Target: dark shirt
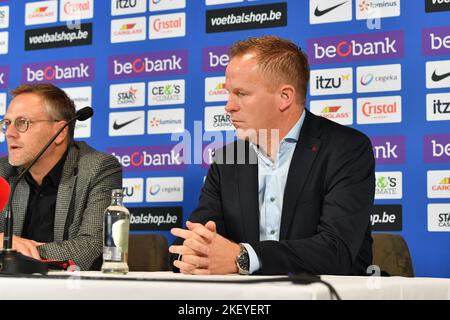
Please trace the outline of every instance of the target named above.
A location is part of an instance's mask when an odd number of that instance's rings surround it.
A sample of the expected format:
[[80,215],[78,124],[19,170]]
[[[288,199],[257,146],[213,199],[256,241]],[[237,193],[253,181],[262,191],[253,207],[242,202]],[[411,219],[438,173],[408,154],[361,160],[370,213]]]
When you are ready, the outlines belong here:
[[41,185],[38,185],[29,172],[24,176],[30,188],[30,192],[25,220],[23,228],[22,237],[36,241],[46,243],[53,242],[54,238],[54,222],[57,193],[64,165],[68,152],[66,152],[60,160],[44,178]]

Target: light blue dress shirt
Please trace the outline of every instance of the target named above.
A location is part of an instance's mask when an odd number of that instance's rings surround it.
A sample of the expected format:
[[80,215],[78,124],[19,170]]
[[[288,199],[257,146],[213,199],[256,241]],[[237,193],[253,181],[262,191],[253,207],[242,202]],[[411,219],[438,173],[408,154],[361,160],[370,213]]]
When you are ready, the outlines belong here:
[[[279,241],[283,198],[289,169],[292,158],[305,116],[305,110],[302,115],[288,133],[281,141],[274,162],[262,152],[261,152],[256,145],[250,144],[257,154],[258,160],[258,182],[259,208],[260,214],[259,227],[260,241],[269,240]],[[243,243],[249,254],[249,270],[251,274],[260,269],[261,265],[260,261],[253,248],[247,243]]]

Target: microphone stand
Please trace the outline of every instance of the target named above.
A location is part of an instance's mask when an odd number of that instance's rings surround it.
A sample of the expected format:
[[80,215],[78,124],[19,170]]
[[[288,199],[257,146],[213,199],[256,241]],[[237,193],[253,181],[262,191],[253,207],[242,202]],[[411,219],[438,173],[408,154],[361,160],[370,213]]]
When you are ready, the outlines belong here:
[[47,263],[41,261],[30,257],[25,256],[15,250],[12,249],[13,233],[13,218],[12,201],[15,190],[17,186],[26,174],[59,135],[67,126],[78,119],[83,121],[91,117],[93,113],[92,108],[86,107],[77,112],[76,116],[70,120],[62,127],[58,131],[48,142],[33,160],[29,166],[21,172],[16,183],[12,186],[7,207],[5,214],[5,224],[3,248],[0,251],[0,273],[17,274],[32,274],[34,273],[47,274],[48,270],[48,266]]

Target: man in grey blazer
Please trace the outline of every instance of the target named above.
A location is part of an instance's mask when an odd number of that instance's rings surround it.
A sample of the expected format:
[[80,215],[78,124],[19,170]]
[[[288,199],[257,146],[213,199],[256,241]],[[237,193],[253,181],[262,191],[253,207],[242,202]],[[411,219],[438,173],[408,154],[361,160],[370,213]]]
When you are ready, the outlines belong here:
[[[71,123],[58,137],[18,185],[11,205],[14,213],[13,238],[13,248],[23,254],[37,259],[60,260],[72,260],[83,270],[95,269],[100,267],[102,249],[102,219],[104,210],[110,203],[112,189],[121,188],[122,178],[122,168],[113,156],[96,151],[85,143],[73,141],[75,123]],[[46,143],[67,121],[75,116],[75,107],[73,102],[64,91],[50,84],[36,84],[32,85],[21,85],[12,91],[13,98],[4,117],[0,122],[0,128],[5,135],[8,146],[8,157],[0,158],[0,176],[4,177],[11,185],[15,184],[19,174],[32,160]],[[0,214],[0,246],[3,246],[4,214]]]

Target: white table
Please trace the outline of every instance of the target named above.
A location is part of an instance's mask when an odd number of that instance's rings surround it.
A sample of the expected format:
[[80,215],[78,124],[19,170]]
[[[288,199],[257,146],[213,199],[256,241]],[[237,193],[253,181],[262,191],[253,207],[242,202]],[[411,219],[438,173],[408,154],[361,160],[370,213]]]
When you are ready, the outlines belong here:
[[[85,300],[97,299],[165,300],[305,300],[330,299],[330,292],[325,285],[317,283],[309,285],[301,285],[288,282],[264,283],[228,283],[235,280],[273,279],[278,277],[244,276],[235,275],[219,276],[190,276],[168,272],[131,272],[125,276],[106,276],[98,272],[85,272],[59,273],[52,272],[50,276],[55,277],[71,275],[66,278],[31,278],[9,277],[0,276],[0,300],[19,299],[32,299]],[[375,277],[331,276],[322,276],[321,279],[331,284],[343,299],[427,299],[450,300],[450,279],[428,278]],[[208,282],[217,280],[225,283]]]

